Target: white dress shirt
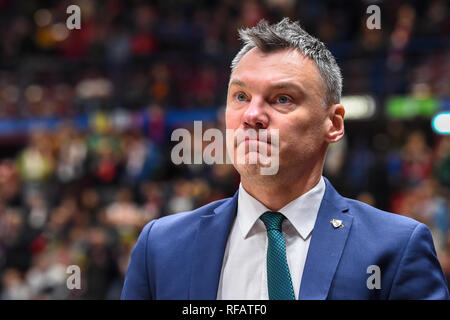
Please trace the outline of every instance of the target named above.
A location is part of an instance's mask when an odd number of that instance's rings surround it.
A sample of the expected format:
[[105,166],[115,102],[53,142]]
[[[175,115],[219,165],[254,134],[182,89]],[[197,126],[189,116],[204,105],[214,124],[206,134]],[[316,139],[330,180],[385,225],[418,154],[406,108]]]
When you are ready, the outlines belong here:
[[[217,300],[269,300],[267,284],[267,265],[266,261],[268,240],[266,229],[263,222],[258,218],[269,209],[249,194],[248,194],[241,184],[239,188],[237,214],[228,239],[225,251],[217,296]],[[302,276],[312,232],[325,190],[325,183],[322,176],[317,185],[306,193],[295,199],[279,210],[287,218],[283,222],[282,229],[286,242],[286,253],[296,300],[298,297]]]

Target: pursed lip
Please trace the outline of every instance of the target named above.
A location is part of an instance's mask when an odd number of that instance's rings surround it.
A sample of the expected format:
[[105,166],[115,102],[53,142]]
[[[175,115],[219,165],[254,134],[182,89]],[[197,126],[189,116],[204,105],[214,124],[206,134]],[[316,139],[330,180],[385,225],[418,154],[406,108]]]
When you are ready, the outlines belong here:
[[252,144],[260,145],[261,144],[271,145],[270,143],[262,140],[256,139],[246,139],[242,141],[237,145],[238,147],[242,144],[245,144],[243,145],[248,146]]
[[246,142],[244,143],[249,143],[253,142],[262,143],[271,144],[269,143],[271,142],[257,139],[250,139],[246,138],[244,141]]
[[271,141],[270,134],[267,134],[262,140],[261,138],[259,135],[259,134],[255,137],[250,137],[247,135],[241,135],[237,134],[236,137],[236,146],[238,146],[243,142],[245,142],[245,144],[254,143],[264,143],[270,145],[271,145]]

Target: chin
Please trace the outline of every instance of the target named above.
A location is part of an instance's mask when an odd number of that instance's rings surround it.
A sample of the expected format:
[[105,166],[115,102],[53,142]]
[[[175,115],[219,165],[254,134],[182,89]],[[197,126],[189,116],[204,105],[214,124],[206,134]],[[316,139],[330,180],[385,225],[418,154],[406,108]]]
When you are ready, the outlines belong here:
[[267,171],[268,166],[264,166],[258,163],[259,164],[243,164],[235,165],[236,170],[237,170],[241,177],[243,177],[249,179],[259,179],[270,180],[274,178],[277,173],[273,174],[262,174],[262,171],[263,173],[265,168]]

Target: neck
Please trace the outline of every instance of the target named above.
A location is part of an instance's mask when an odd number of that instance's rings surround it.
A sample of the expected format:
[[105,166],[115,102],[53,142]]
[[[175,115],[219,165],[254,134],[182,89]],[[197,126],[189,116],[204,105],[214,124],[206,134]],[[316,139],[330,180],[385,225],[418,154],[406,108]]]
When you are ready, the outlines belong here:
[[241,179],[242,185],[247,192],[263,204],[270,210],[277,211],[282,208],[290,202],[304,194],[313,188],[320,180],[322,173],[322,167],[314,169],[307,175],[303,175],[299,177],[291,178],[293,177],[274,179],[272,181],[258,182],[247,179],[243,177]]

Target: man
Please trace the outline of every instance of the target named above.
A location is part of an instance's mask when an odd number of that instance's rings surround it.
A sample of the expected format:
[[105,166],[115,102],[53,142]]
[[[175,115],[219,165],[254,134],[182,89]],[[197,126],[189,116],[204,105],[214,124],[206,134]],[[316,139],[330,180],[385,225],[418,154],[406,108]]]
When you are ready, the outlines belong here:
[[[278,132],[278,143],[259,137],[228,143],[229,151],[245,150],[244,155],[247,161],[256,150],[258,161],[254,163],[234,161],[234,165],[241,177],[240,187],[234,197],[214,202],[193,211],[174,215],[151,221],[143,230],[133,251],[122,294],[122,299],[448,299],[448,291],[441,268],[437,259],[430,232],[425,225],[408,218],[379,210],[357,201],[343,198],[321,174],[328,144],[340,141],[344,133],[344,107],[339,103],[342,86],[341,74],[333,57],[322,43],[305,32],[298,24],[285,19],[274,26],[263,21],[253,28],[239,31],[245,45],[233,60],[227,98],[226,119],[227,129],[244,132],[248,130]],[[278,154],[279,167],[275,175],[261,175],[263,148],[268,149],[268,154]]]

